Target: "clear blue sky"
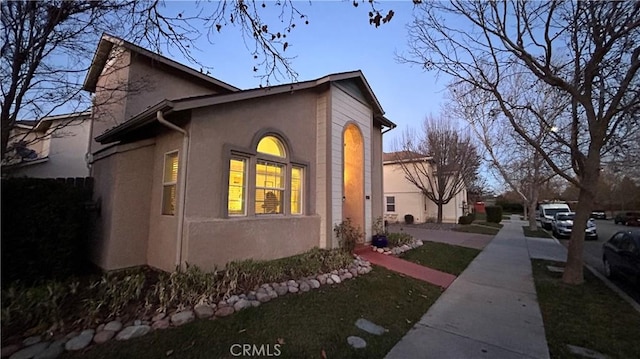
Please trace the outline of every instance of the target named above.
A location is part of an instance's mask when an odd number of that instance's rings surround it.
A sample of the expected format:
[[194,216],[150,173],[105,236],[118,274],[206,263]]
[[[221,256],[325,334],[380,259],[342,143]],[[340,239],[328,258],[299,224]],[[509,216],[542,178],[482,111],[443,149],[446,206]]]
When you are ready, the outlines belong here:
[[[395,53],[405,52],[407,41],[406,24],[411,21],[413,5],[410,1],[382,1],[376,5],[383,15],[391,8],[395,13],[392,21],[377,28],[369,24],[368,12],[370,8],[368,3],[360,3],[356,9],[351,2],[339,1],[318,1],[308,2],[300,1],[295,3],[299,10],[308,16],[309,25],[299,23],[288,37],[290,46],[285,53],[293,57],[292,64],[301,81],[317,78],[332,73],[356,70],[362,70],[386,113],[387,117],[398,125],[396,129],[385,134],[384,151],[391,151],[391,140],[408,127],[418,128],[427,114],[439,112],[447,79],[432,72],[426,72],[419,68],[397,63]],[[214,44],[209,44],[204,37],[198,45],[200,49],[192,54],[203,64],[212,68],[211,75],[219,79],[244,89],[258,87],[261,81],[253,72],[254,60],[246,48],[238,28],[227,27],[214,39]],[[191,2],[167,2],[167,12],[178,11],[195,6]],[[188,64],[176,50],[168,55],[178,61]],[[276,8],[275,3],[266,1],[266,11]],[[283,78],[280,83],[291,81]]]

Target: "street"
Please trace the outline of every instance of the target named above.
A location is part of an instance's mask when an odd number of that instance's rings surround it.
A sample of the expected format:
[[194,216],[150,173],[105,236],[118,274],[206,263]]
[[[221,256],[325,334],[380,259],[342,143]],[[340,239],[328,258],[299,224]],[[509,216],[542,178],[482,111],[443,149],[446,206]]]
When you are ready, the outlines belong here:
[[[629,227],[619,224],[614,224],[612,220],[595,220],[598,233],[598,241],[585,241],[584,250],[584,256],[583,256],[585,263],[596,269],[599,272],[604,275],[604,271],[602,261],[602,244],[610,238],[615,233],[621,230],[638,229],[638,227]],[[618,287],[640,304],[640,289],[627,281],[623,278],[615,278],[610,280]],[[568,241],[564,239],[560,241],[566,246],[568,245]]]

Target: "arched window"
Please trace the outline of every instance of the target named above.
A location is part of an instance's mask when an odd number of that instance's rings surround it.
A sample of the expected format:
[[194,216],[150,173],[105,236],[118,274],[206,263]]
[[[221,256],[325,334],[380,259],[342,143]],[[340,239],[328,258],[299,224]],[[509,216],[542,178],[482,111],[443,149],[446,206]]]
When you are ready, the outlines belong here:
[[[229,216],[238,215],[252,215],[285,214],[298,215],[303,214],[303,188],[304,170],[303,166],[292,164],[283,141],[277,135],[267,134],[259,140],[254,150],[255,156],[241,157],[231,157],[229,171],[228,212]],[[246,178],[255,178],[252,188],[247,191],[245,187],[247,183]],[[246,199],[253,197],[253,204]],[[252,177],[251,171],[252,166],[255,172]],[[245,203],[250,207],[248,212]],[[253,207],[253,214],[250,208]]]

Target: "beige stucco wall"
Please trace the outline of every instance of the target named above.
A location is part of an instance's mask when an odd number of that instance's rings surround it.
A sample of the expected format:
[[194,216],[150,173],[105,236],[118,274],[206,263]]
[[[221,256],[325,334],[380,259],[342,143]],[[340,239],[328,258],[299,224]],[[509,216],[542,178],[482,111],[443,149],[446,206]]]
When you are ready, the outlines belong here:
[[[412,214],[416,222],[424,222],[429,219],[434,221],[437,217],[437,207],[434,203],[424,196],[416,186],[407,180],[400,165],[396,164],[384,164],[383,168],[384,194],[384,218],[391,221],[395,218],[402,223],[406,214]],[[443,222],[448,223],[456,223],[462,214],[462,202],[466,200],[466,189],[459,193],[447,204],[443,206]],[[395,196],[395,212],[390,212],[386,211],[386,197]]]
[[[163,177],[165,154],[174,151],[179,151],[179,167],[184,165],[182,149],[182,134],[174,131],[164,130],[160,134],[156,139],[156,143],[151,164],[153,169],[152,178],[149,185],[150,205],[147,215],[149,219],[149,226],[147,252],[148,265],[167,271],[171,271],[175,270],[177,264],[176,260],[177,244],[178,236],[177,231],[177,227],[179,219],[177,211],[175,215],[162,215]],[[180,201],[180,193],[179,189],[181,185],[182,179],[178,175],[176,206],[178,208]],[[195,166],[199,166],[196,161]]]
[[109,270],[129,267],[147,264],[147,239],[149,235],[149,213],[151,197],[150,190],[152,180],[154,149],[153,141],[148,140],[133,144],[112,147],[99,154],[93,166],[94,180],[94,198],[100,199],[102,209],[97,225],[99,229],[93,242],[93,256],[94,262],[104,269]]
[[371,137],[372,141],[371,154],[372,161],[371,162],[371,205],[372,217],[374,221],[379,217],[382,217],[384,213],[383,208],[384,195],[383,184],[383,169],[382,160],[383,148],[382,131],[381,126],[377,125],[371,127]]
[[[187,262],[204,266],[221,265],[230,260],[255,258],[260,259],[271,259],[300,253],[320,245],[320,217],[316,212],[316,153],[316,108],[317,94],[311,91],[304,91],[291,94],[287,93],[213,107],[193,110],[190,125],[190,145],[187,172],[188,189],[186,195],[185,223],[184,228],[186,244],[183,257]],[[301,215],[246,216],[223,219],[226,213],[227,177],[230,148],[253,151],[252,143],[257,133],[273,128],[285,139],[289,158],[306,164],[304,201],[305,213]],[[253,189],[248,184],[247,195],[247,208],[253,206]],[[248,168],[249,184],[255,174],[254,168]],[[251,161],[247,166],[254,166]]]
[[208,270],[222,266],[229,261],[249,259],[262,260],[270,260],[299,254],[319,245],[318,244],[320,225],[320,217],[315,215],[290,217],[274,217],[268,218],[260,217],[224,219],[189,220],[186,227],[189,244],[185,258],[187,262]]

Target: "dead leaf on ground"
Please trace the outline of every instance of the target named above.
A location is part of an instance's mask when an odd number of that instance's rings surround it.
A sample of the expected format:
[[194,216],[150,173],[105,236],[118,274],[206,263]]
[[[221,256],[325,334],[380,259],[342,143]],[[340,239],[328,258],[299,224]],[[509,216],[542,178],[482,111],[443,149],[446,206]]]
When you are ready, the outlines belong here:
[[283,338],[278,338],[276,341],[278,344],[283,345],[285,344],[285,342]]

